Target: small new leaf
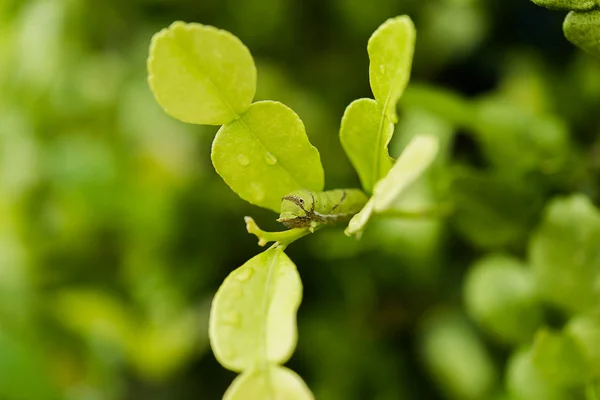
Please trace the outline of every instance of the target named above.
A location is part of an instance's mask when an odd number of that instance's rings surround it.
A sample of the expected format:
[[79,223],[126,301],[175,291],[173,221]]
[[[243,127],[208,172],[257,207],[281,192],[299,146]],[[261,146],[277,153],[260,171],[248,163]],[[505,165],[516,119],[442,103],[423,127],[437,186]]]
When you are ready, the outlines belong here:
[[252,104],[240,118],[220,128],[214,140],[211,156],[214,167],[223,180],[243,199],[253,204],[279,212],[282,197],[292,191],[303,188],[315,191],[322,191],[324,184],[324,174],[318,150],[310,143],[301,120],[290,108],[278,102],[268,101],[260,101]]
[[374,208],[376,212],[381,212],[389,209],[407,188],[418,179],[434,160],[439,148],[439,139],[432,135],[419,135],[414,137],[404,150],[391,169],[386,176],[377,183],[374,190]]
[[371,216],[375,212],[383,212],[391,208],[394,203],[404,192],[413,183],[421,176],[426,169],[434,160],[439,148],[439,141],[435,136],[429,135],[417,135],[412,139],[386,176],[375,184],[374,194],[361,211],[352,218],[345,232],[346,235],[359,234],[363,231]]
[[234,271],[227,277],[215,295],[212,305],[209,323],[209,335],[212,348],[216,358],[224,367],[237,372],[271,363],[285,363],[295,348],[297,339],[296,313],[301,301],[302,289],[300,278],[295,265],[280,248],[271,248],[256,256]]
[[155,34],[152,40],[148,62],[148,81],[157,101],[168,114],[184,122],[197,124],[218,125],[225,124],[235,119],[249,107],[254,97],[256,89],[256,70],[252,56],[246,46],[236,37],[229,32],[212,27],[194,23],[175,22],[169,27]]
[[284,367],[273,365],[246,371],[235,379],[225,394],[223,400],[273,399],[298,400],[314,400],[314,397],[302,379],[294,372]]
[[393,123],[397,122],[396,106],[409,81],[416,37],[416,31],[412,20],[407,16],[401,16],[387,20],[375,31],[369,40],[367,48],[370,60],[369,72],[371,88],[375,98],[381,106],[389,120]]

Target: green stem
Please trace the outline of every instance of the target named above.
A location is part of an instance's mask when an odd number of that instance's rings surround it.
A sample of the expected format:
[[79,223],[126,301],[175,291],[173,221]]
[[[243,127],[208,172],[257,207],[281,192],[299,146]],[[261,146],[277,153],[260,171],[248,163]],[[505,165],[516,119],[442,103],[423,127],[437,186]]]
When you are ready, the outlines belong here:
[[293,242],[321,228],[323,225],[318,225],[312,230],[309,228],[295,228],[284,231],[272,232],[263,231],[252,218],[247,216],[245,219],[247,232],[258,237],[259,241],[259,246],[264,246],[270,242],[275,242],[276,246],[286,247]]

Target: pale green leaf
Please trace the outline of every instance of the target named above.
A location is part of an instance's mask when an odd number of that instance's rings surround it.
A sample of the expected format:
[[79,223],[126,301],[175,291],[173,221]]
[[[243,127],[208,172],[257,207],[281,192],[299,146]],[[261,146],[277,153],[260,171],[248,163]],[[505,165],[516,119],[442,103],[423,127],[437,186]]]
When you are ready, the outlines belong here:
[[375,31],[369,40],[367,48],[370,60],[369,74],[371,87],[375,98],[381,106],[389,120],[393,123],[397,123],[396,106],[409,81],[416,37],[416,31],[412,20],[407,16],[400,16],[388,20]]
[[302,379],[294,372],[285,367],[274,365],[270,365],[247,371],[237,377],[228,389],[222,400],[245,400],[252,399],[261,400],[265,399],[274,400],[314,400],[314,397]]
[[568,14],[563,24],[563,29],[565,36],[570,42],[591,54],[600,57],[600,9],[582,12],[573,11]]
[[388,152],[388,146],[394,131],[394,126],[383,113],[382,107],[373,99],[358,99],[350,104],[347,108],[342,119],[340,131],[340,141],[347,155],[358,174],[363,188],[367,193],[371,193],[376,182],[388,173],[392,165]]
[[434,160],[439,148],[439,140],[434,135],[416,135],[406,147],[387,175],[376,184],[373,195],[374,201],[374,211],[379,212],[384,211],[390,208],[393,204],[407,188],[421,176]]
[[345,233],[348,236],[361,233],[364,229],[370,218],[373,212],[374,204],[374,200],[372,196],[371,198],[363,208],[360,212],[353,216],[349,223],[348,227],[346,228]]
[[430,135],[417,135],[409,143],[392,168],[385,177],[376,183],[373,195],[361,211],[354,216],[350,221],[345,233],[347,235],[358,234],[363,231],[373,212],[381,212],[389,209],[394,202],[400,197],[407,188],[421,176],[424,171],[434,160],[439,147],[437,137]]
[[545,216],[541,226],[532,238],[529,250],[531,267],[536,281],[538,291],[543,298],[566,311],[573,312],[586,311],[600,303],[600,288],[598,284],[600,277],[600,213],[584,195],[574,195],[566,198],[560,198],[552,201],[545,212]]
[[212,27],[194,23],[175,22],[168,28],[162,30],[153,36],[148,61],[148,80],[157,101],[168,114],[184,122],[200,124],[219,125],[227,123],[235,119],[249,107],[254,97],[256,89],[256,69],[250,52],[240,40],[229,32]]
[[471,317],[496,337],[508,343],[518,343],[530,340],[542,319],[542,311],[536,299],[534,282],[530,272],[524,264],[518,260],[502,254],[493,254],[485,257],[477,262],[469,271],[464,288],[465,305]]
[[297,339],[296,313],[301,301],[302,289],[300,278],[295,265],[280,248],[271,248],[251,259],[227,277],[215,295],[212,305],[209,323],[209,335],[212,348],[216,358],[224,367],[236,371],[240,371],[262,365],[269,362],[276,363],[284,363],[289,358],[295,347]]
[[531,0],[536,4],[550,9],[570,11],[575,10],[590,10],[598,6],[597,0]]
[[303,123],[291,109],[280,103],[271,101],[254,102],[240,118],[222,127],[218,132],[213,143],[211,158],[215,169],[228,185],[242,198],[253,204],[279,212],[282,197],[293,190],[304,188],[315,191],[322,191],[324,184],[324,174],[318,151],[308,140]]

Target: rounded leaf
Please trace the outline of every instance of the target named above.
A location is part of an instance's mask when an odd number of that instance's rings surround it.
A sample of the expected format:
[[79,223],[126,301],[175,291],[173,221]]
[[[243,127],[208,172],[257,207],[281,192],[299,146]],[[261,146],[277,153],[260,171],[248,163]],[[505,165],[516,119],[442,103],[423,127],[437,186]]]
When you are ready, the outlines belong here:
[[242,198],[253,204],[279,212],[282,197],[294,190],[304,188],[314,191],[322,191],[324,184],[324,174],[318,150],[309,141],[302,121],[290,108],[278,102],[268,101],[260,101],[252,104],[248,110],[238,119],[222,127],[214,139],[211,156],[215,169],[228,185]]
[[568,14],[563,24],[563,29],[565,36],[570,42],[597,57],[600,57],[600,9],[581,12],[573,11]]
[[296,346],[297,338],[296,315],[302,296],[302,285],[295,265],[280,248],[271,248],[256,256],[234,271],[226,278],[213,299],[209,323],[209,335],[212,349],[218,361],[225,367],[234,371],[240,371],[269,363],[283,363],[287,361]]
[[246,400],[250,399],[295,400],[314,400],[314,397],[307,386],[297,374],[287,368],[275,365],[269,365],[269,366],[246,371],[235,379],[224,395],[223,400]]
[[254,97],[256,89],[256,70],[252,56],[246,46],[236,37],[229,32],[212,27],[194,23],[175,22],[169,27],[155,34],[152,40],[148,62],[148,80],[156,99],[166,112],[175,118],[188,123],[215,125],[225,124],[235,119],[249,107]]
[[358,174],[363,188],[367,193],[371,193],[376,182],[387,174],[392,165],[392,160],[389,156],[388,145],[394,132],[394,126],[385,115],[381,106],[374,99],[358,99],[350,104],[346,109],[341,123],[340,134],[340,141],[347,155]]
[[412,20],[407,16],[401,16],[387,20],[375,31],[369,40],[367,48],[370,60],[369,74],[371,87],[376,101],[380,104],[389,120],[393,123],[397,123],[396,106],[409,81],[416,37],[416,31]]
[[517,343],[529,340],[541,322],[542,316],[541,308],[536,300],[534,282],[528,269],[518,260],[508,256],[499,254],[492,254],[478,261],[470,270],[466,280],[464,297],[468,312],[477,322],[497,337],[506,342]]

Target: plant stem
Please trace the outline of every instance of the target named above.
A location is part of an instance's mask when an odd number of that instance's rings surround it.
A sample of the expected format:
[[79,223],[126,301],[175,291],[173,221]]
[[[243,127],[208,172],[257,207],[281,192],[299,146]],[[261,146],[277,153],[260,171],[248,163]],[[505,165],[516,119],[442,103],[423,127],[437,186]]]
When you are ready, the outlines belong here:
[[[258,237],[259,241],[259,246],[264,246],[270,242],[277,242],[276,246],[286,247],[293,242],[311,233],[312,233],[308,227],[304,228],[295,228],[283,231],[275,232],[268,232],[261,229],[251,217],[246,216],[245,219],[247,232]],[[313,232],[323,227],[322,225],[318,225],[313,230]]]

